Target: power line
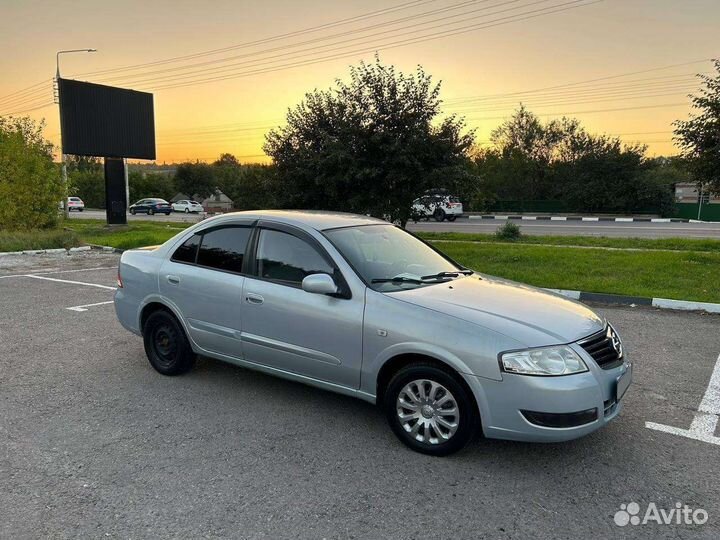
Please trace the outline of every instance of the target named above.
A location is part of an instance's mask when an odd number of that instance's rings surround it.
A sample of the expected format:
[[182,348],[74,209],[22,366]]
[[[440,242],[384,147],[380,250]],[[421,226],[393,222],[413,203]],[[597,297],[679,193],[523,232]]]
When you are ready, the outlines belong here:
[[585,99],[581,96],[577,99],[567,99],[520,103],[516,102],[502,106],[463,109],[459,110],[449,108],[449,110],[462,114],[477,112],[483,112],[502,111],[517,107],[522,104],[529,108],[544,108],[577,104],[609,102],[641,99],[646,100],[661,97],[687,95],[688,89],[682,89],[673,92],[659,91],[655,92],[629,93],[610,95],[606,97],[596,96],[587,96],[593,99]]
[[[709,59],[698,60],[674,64],[648,69],[591,79],[558,85],[523,91],[519,91],[511,93],[493,94],[485,96],[485,98],[500,96],[516,96],[548,90],[564,88],[596,82],[610,80],[629,76],[647,73],[680,67],[684,66],[697,64],[712,61]],[[465,98],[456,98],[459,99],[467,99]]]
[[240,49],[300,35],[347,24],[368,18],[371,18],[403,9],[412,6],[417,6],[428,3],[434,0],[414,0],[390,8],[386,8],[335,21],[296,31],[290,32],[222,48],[208,50],[170,58],[150,62],[124,66],[98,71],[82,73],[77,76],[95,75],[113,72],[132,70],[148,66],[159,65],[226,52],[232,50]]
[[[601,0],[596,0],[589,2],[585,0],[573,0],[573,1],[521,14],[526,16],[515,16],[505,17],[484,23],[476,24],[458,29],[448,30],[414,38],[364,48],[305,61],[286,64],[271,68],[248,71],[241,71],[235,74],[218,77],[213,77],[181,83],[160,85],[152,89],[160,90],[190,86],[206,83],[245,77],[260,74],[275,72],[287,69],[320,63],[330,60],[351,57],[361,53],[390,49],[433,40],[512,23],[570,10],[600,2]],[[530,16],[526,13],[535,13]]]
[[51,88],[43,88],[41,92],[18,99],[14,101],[9,101],[3,104],[0,104],[0,108],[8,109],[9,108],[17,108],[39,100],[44,100],[48,98],[52,93]]
[[[326,41],[339,37],[345,37],[352,34],[365,32],[380,27],[394,25],[406,21],[429,16],[429,15],[451,11],[475,3],[484,3],[492,0],[466,0],[457,4],[396,19],[331,35],[317,37],[312,39],[239,55],[210,60],[198,63],[183,65],[165,69],[120,76],[104,80],[108,81],[119,80],[126,80],[154,74],[186,70],[198,67],[228,62],[242,58],[252,57],[262,55],[267,53],[292,49],[303,45]],[[332,43],[304,50],[311,50],[336,45]],[[365,39],[372,36],[362,36],[346,41]],[[400,29],[396,29],[378,33],[374,35],[396,31]],[[453,16],[455,17],[479,10],[474,10]],[[285,55],[276,55],[270,58],[280,57]],[[248,62],[242,62],[233,66],[241,65]],[[433,21],[418,24],[429,24]],[[516,2],[521,0],[510,0]]]
[[491,105],[500,101],[505,101],[512,99],[514,103],[520,100],[550,97],[572,96],[602,91],[610,91],[637,88],[649,88],[680,84],[684,81],[690,82],[696,79],[695,73],[667,77],[644,79],[638,79],[621,82],[608,83],[583,87],[534,92],[529,90],[524,96],[517,96],[513,93],[499,94],[492,98],[479,97],[471,98],[459,98],[444,100],[444,104],[454,106]]
[[[342,49],[355,46],[351,42],[362,41],[359,45],[370,43],[372,38],[389,34],[386,39],[393,39],[398,37],[452,25],[505,12],[524,8],[537,4],[550,2],[554,0],[538,0],[527,4],[472,17],[466,17],[468,15],[519,2],[523,0],[508,0],[495,5],[478,8],[447,16],[435,18],[431,20],[351,38],[346,37],[351,34],[363,33],[378,27],[394,25],[407,20],[426,17],[432,14],[445,13],[477,2],[484,3],[492,0],[467,0],[459,4],[427,12],[337,34],[317,38],[303,42],[288,44],[282,46],[227,58],[212,60],[200,63],[126,76],[116,77],[108,81],[141,78],[140,82],[159,82],[163,80],[179,80],[193,77],[197,74],[211,72],[216,74],[235,70],[240,67],[253,67],[276,63],[276,59],[289,60]],[[285,53],[256,58],[211,69],[205,68],[187,72],[194,67],[227,62],[237,59],[258,57],[272,52],[294,50],[300,46],[330,40],[336,38],[343,38],[338,41],[297,50],[289,54]],[[465,17],[463,21],[456,21],[399,33],[401,31],[459,17]],[[154,76],[159,72],[188,71],[180,74]],[[150,75],[152,78],[141,79]]]
[[0,97],[0,102],[4,101],[8,98],[12,97],[25,92],[34,88],[52,81],[52,79],[47,79],[40,82],[20,90],[11,93],[4,96]]
[[55,104],[54,102],[50,102],[42,105],[36,106],[32,108],[4,113],[0,114],[0,116],[9,116],[30,112],[37,110],[42,109]]
[[[664,104],[618,108],[575,111],[570,111],[541,114],[536,115],[542,117],[568,115],[599,113],[621,111],[639,110],[657,108],[666,108],[683,106],[687,106],[687,103],[668,103]],[[488,120],[502,120],[507,119],[508,115],[503,116],[474,118],[465,118],[469,122],[474,122]]]

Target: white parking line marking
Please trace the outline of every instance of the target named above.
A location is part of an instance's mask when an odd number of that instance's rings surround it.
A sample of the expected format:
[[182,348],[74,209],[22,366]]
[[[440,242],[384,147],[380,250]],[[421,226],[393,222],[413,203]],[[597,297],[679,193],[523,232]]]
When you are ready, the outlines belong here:
[[720,445],[720,437],[716,437],[714,434],[720,419],[720,355],[716,362],[709,384],[698,409],[688,430],[651,422],[645,422],[646,428],[705,442],[716,445]]
[[78,306],[68,307],[65,309],[80,312],[84,312],[89,310],[86,308],[102,305],[110,304],[114,303],[114,300],[89,304],[87,304]]
[[116,290],[116,287],[114,287],[92,283],[83,282],[53,278],[43,276],[28,274],[23,277],[25,277],[56,282],[58,282],[79,285],[95,287],[110,290]]
[[78,269],[66,270],[62,270],[55,268],[51,269],[47,271],[40,272],[36,272],[31,274],[24,274],[8,275],[0,276],[0,280],[1,279],[16,277],[26,277],[29,275],[43,275],[58,274],[71,273],[91,271],[96,270],[117,269],[117,266],[113,266],[109,267],[98,267]]

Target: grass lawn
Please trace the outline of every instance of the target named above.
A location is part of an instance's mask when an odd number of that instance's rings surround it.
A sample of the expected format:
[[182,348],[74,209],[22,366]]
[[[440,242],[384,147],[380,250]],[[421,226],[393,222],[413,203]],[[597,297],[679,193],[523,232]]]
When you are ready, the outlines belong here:
[[27,250],[40,250],[45,249],[68,248],[81,245],[81,241],[76,232],[59,229],[52,229],[48,230],[18,231],[4,231],[0,230],[0,252],[11,252]]
[[180,222],[166,223],[161,223],[150,221],[130,221],[127,226],[116,226],[108,227],[103,220],[72,219],[65,221],[63,226],[79,235],[86,244],[94,244],[124,249],[161,244],[193,224]]
[[[655,239],[635,238],[618,238],[583,236],[529,236],[525,235],[513,243],[520,244],[544,244],[568,246],[603,247],[626,249],[650,249],[690,251],[703,251],[720,252],[720,240],[710,239],[664,238]],[[494,234],[443,232],[421,232],[415,234],[427,240],[439,240],[496,243],[502,243],[508,241],[497,239]]]
[[[457,233],[421,233],[420,235],[463,264],[478,271],[543,287],[711,302],[720,302],[720,241],[691,239],[642,239],[585,237],[527,236],[514,243],[500,242],[493,235]],[[62,224],[67,230],[20,232],[0,232],[0,251],[65,247],[81,243],[105,245],[123,249],[161,244],[191,224],[144,221],[132,221],[127,226],[107,227],[103,221],[73,219]],[[552,246],[586,246],[556,248]],[[616,248],[609,251],[600,247]]]
[[612,251],[600,249],[570,248],[557,249],[552,247],[516,244],[512,245],[487,243],[453,242],[436,243],[437,247],[459,262],[478,271],[543,287],[631,295],[711,302],[720,302],[720,252],[682,251]]

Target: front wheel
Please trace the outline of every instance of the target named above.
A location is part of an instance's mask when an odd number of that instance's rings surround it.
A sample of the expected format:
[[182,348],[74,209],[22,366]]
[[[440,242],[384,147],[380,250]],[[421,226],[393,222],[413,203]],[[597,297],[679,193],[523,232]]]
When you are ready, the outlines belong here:
[[153,208],[150,208],[148,211],[148,215],[154,215],[154,213],[155,213]]
[[134,209],[130,209],[131,216],[132,215],[136,215],[136,210]]
[[187,372],[193,367],[196,357],[180,324],[172,314],[164,310],[160,310],[150,314],[143,327],[143,335],[146,354],[153,368],[163,375],[177,375]]
[[411,364],[398,372],[391,380],[384,395],[384,411],[391,428],[398,438],[406,445],[416,451],[430,455],[441,456],[449,455],[462,449],[476,433],[479,422],[479,417],[474,399],[470,392],[450,373],[432,364]]
[[189,213],[190,212],[189,208],[186,207],[184,211],[185,213]]

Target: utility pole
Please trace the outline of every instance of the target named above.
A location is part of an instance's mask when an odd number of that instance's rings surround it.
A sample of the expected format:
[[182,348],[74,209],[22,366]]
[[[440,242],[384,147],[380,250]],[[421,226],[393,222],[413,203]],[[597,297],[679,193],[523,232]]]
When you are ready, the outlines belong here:
[[700,221],[701,219],[701,213],[703,198],[703,185],[701,182],[699,185],[698,211],[698,213],[697,220]]
[[[68,191],[68,185],[67,172],[66,157],[62,150],[62,120],[60,123],[60,132],[61,172],[64,189],[63,207],[65,220],[69,218]],[[83,49],[61,50],[56,53],[56,69],[55,82],[58,87],[58,96],[57,103],[59,104],[60,100],[59,91],[60,69],[59,66],[59,58],[61,54],[85,52],[91,53],[96,52],[96,49],[89,48],[87,49]]]

